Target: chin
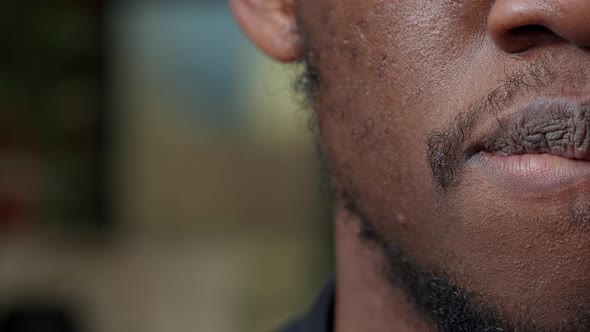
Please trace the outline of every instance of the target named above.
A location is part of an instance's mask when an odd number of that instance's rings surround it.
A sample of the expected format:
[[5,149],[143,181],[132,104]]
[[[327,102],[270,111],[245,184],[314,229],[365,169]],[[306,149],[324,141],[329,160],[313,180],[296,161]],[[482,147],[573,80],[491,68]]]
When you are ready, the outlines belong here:
[[[447,221],[443,247],[448,249],[439,268],[448,272],[457,283],[474,294],[478,301],[489,303],[511,321],[543,323],[559,331],[560,322],[564,324],[564,331],[587,331],[589,326],[590,300],[590,215],[590,181],[587,162],[540,154],[514,157],[485,155],[465,169],[461,177],[448,193],[445,203],[450,206],[449,212],[440,218]],[[587,323],[583,328],[571,322],[583,321]],[[571,330],[568,326],[578,326]]]

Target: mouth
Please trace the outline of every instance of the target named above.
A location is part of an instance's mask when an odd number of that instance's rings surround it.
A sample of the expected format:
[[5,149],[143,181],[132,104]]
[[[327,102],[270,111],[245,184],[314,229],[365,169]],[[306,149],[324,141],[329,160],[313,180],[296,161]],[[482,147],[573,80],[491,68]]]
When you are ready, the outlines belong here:
[[569,186],[578,186],[584,183],[590,184],[590,101],[559,100],[551,99],[532,103],[506,118],[497,119],[495,125],[491,127],[471,149],[471,161],[482,167],[489,179],[498,185],[528,189],[545,189]]

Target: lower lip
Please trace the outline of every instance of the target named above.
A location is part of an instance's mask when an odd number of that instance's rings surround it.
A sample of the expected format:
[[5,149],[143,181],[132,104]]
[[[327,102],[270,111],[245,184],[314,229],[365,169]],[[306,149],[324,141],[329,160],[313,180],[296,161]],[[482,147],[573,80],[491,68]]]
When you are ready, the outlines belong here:
[[581,185],[583,183],[590,184],[590,162],[586,161],[570,159],[553,155],[545,154],[528,154],[508,156],[494,154],[487,152],[478,153],[479,164],[483,166],[492,181],[500,184],[523,189],[542,189],[556,188]]

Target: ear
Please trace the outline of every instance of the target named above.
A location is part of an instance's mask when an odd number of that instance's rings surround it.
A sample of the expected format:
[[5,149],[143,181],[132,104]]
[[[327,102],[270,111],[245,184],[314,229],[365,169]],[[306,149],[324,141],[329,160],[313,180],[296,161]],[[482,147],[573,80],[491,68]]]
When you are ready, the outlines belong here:
[[247,36],[252,40],[257,47],[269,56],[277,60],[285,62],[290,62],[298,60],[302,55],[303,49],[302,42],[298,32],[295,5],[295,0],[230,0],[230,5],[234,15],[238,23]]

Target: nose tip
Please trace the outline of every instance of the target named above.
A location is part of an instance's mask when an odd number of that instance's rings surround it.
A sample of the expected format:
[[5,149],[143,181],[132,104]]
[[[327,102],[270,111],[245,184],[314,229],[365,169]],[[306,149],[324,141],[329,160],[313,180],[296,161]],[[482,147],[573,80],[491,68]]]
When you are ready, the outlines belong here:
[[498,0],[493,5],[488,20],[488,31],[496,45],[507,53],[515,53],[546,44],[559,41],[564,41],[582,48],[590,47],[590,0]]

